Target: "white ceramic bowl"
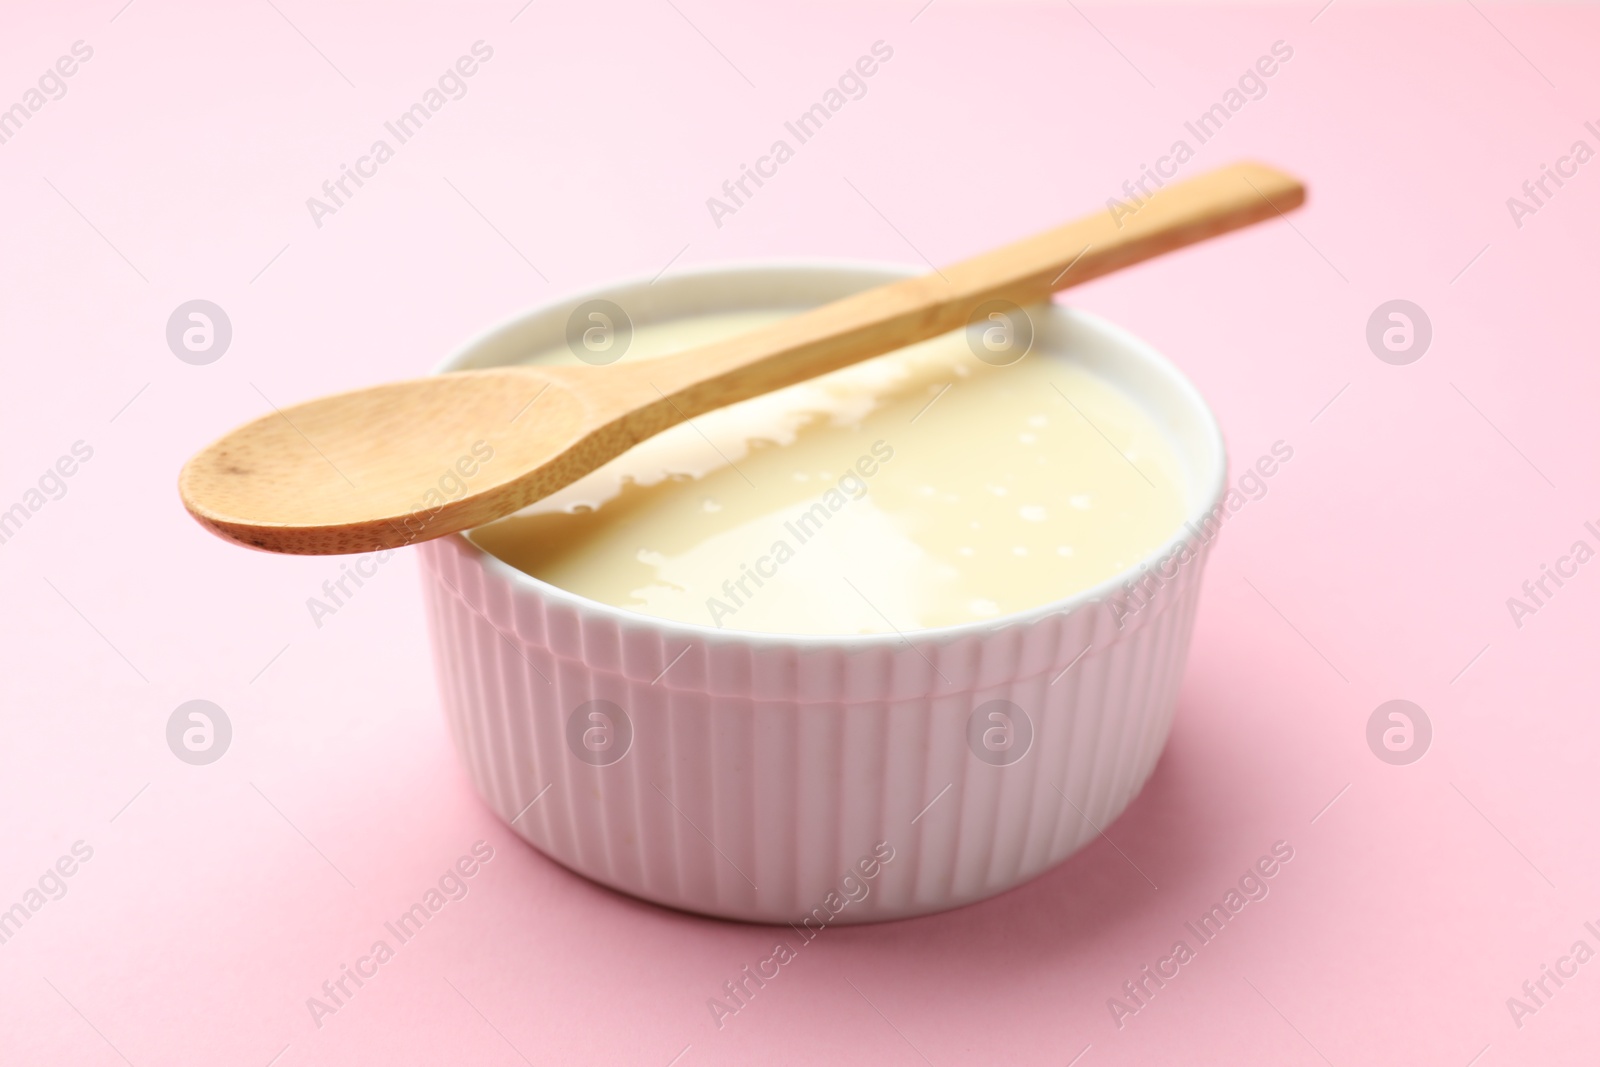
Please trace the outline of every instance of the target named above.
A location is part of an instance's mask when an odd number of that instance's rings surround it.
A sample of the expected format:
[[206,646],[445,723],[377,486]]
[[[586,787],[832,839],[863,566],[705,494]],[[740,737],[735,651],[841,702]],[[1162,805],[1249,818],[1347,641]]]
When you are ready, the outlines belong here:
[[[1118,384],[1166,428],[1187,470],[1187,525],[1135,569],[1078,595],[984,622],[897,634],[839,637],[744,633],[663,620],[588,600],[525,575],[456,534],[422,545],[425,590],[443,702],[456,746],[484,800],[521,836],[560,864],[619,891],[676,908],[738,920],[819,924],[897,919],[974,902],[1022,883],[1071,855],[1120,814],[1152,772],[1169,731],[1197,604],[1201,573],[1227,476],[1219,426],[1194,387],[1159,354],[1122,331],[1082,312],[1049,304],[1031,310],[1037,337],[1032,358],[1074,358]],[[594,290],[518,315],[465,345],[440,370],[507,364],[563,343],[570,311],[597,296],[624,306],[636,324],[708,312],[810,307],[913,272],[905,268],[851,263],[757,263],[696,270]],[[989,715],[1008,712],[1011,747],[981,758],[983,730],[1008,724]]]

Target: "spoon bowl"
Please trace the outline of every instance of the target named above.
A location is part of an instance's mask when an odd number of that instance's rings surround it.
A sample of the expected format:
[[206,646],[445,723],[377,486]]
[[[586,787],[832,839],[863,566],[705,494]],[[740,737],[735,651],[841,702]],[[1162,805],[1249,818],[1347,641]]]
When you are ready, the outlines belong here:
[[[615,441],[616,389],[597,390],[598,377],[550,367],[503,367],[402,381],[325,397],[273,412],[239,428],[192,457],[180,474],[180,491],[197,520],[223,537],[262,550],[295,554],[340,554],[398,547],[493,520],[578,479],[633,443]],[[352,424],[366,427],[361,435],[348,432]]]

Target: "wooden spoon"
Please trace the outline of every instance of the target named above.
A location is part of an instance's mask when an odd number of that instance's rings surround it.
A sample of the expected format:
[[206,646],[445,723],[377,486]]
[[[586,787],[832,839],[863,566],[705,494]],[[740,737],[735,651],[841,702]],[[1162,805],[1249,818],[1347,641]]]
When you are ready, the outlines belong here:
[[660,359],[600,367],[510,366],[432,376],[330,396],[274,412],[233,431],[189,459],[178,481],[185,506],[203,525],[227,539],[270,551],[304,554],[356,553],[404,545],[485,524],[553,493],[642,441],[687,419],[964,326],[980,304],[997,299],[1024,306],[1046,300],[1051,293],[1186,245],[1282,214],[1304,202],[1302,183],[1266,166],[1241,162],[1164,188],[1130,213],[1104,211],[926,275],[874,288],[732,338]]

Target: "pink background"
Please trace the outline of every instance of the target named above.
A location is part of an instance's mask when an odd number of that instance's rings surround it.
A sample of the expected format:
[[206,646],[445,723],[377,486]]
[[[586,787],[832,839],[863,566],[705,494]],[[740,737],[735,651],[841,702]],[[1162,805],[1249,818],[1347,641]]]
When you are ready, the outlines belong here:
[[[5,643],[0,682],[0,908],[10,905],[80,838],[94,855],[0,952],[0,1062],[158,1064],[915,1062],[1413,1064],[1592,1063],[1600,1013],[1600,963],[1590,963],[1519,1029],[1504,1003],[1600,918],[1593,648],[1600,563],[1590,563],[1519,630],[1504,602],[1600,518],[1594,324],[1600,161],[1590,163],[1518,230],[1504,202],[1600,118],[1595,11],[1527,6],[1126,8],[932,2],[767,7],[714,0],[583,4],[350,4],[13,3],[0,42],[0,104],[9,104],[79,38],[95,55],[0,152],[4,201],[0,509],[81,438],[95,455],[0,551]],[[705,1001],[788,932],[675,915],[592,886],[523,845],[479,804],[451,750],[437,706],[412,558],[398,558],[319,630],[304,606],[338,562],[245,553],[207,535],[180,510],[173,479],[186,454],[264,406],[425,371],[468,335],[523,306],[615,277],[738,257],[809,256],[948,261],[1098,207],[1281,38],[1295,55],[1189,168],[1255,155],[1306,176],[1313,200],[1302,214],[1074,291],[1070,298],[1151,340],[1191,374],[1223,420],[1236,471],[1283,439],[1295,455],[1225,531],[1211,565],[1174,736],[1148,788],[1102,840],[1026,887],[950,915],[826,932],[719,1032]],[[895,58],[748,206],[716,228],[703,203],[880,38]],[[1255,902],[1120,1031],[1105,1004],[1279,839],[1296,855]],[[315,228],[303,203],[480,38],[495,57],[345,208]],[[496,856],[428,927],[319,1030],[304,1005],[479,838]],[[1364,324],[1377,304],[1403,296],[1427,310],[1435,340],[1420,363],[1390,367],[1367,350]],[[163,340],[172,308],[200,296],[227,309],[235,340],[212,366],[179,363]],[[235,738],[219,763],[192,768],[166,749],[167,716],[194,697],[226,708]],[[1418,702],[1435,729],[1421,762],[1390,767],[1366,747],[1367,716],[1392,697]]]

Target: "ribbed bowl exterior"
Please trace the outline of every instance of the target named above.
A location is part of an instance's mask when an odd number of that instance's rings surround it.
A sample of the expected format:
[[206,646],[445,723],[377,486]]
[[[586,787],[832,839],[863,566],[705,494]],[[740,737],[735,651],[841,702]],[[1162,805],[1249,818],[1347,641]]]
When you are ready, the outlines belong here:
[[[443,700],[456,746],[484,800],[520,835],[562,865],[622,892],[684,910],[749,921],[798,922],[817,914],[836,922],[878,921],[938,911],[991,896],[1026,881],[1082,847],[1120,814],[1151,773],[1169,732],[1197,603],[1207,541],[1191,538],[1192,557],[1122,627],[1104,600],[976,635],[868,643],[741,639],[740,634],[701,634],[546,593],[456,535],[422,545],[425,589]],[[1003,767],[980,759],[967,739],[973,709],[1000,698],[1024,711],[1034,734],[1024,756]],[[575,710],[596,699],[621,707],[632,729],[631,744],[620,759],[603,766],[581,760],[568,725]],[[881,863],[859,901],[842,879],[877,846]]]

